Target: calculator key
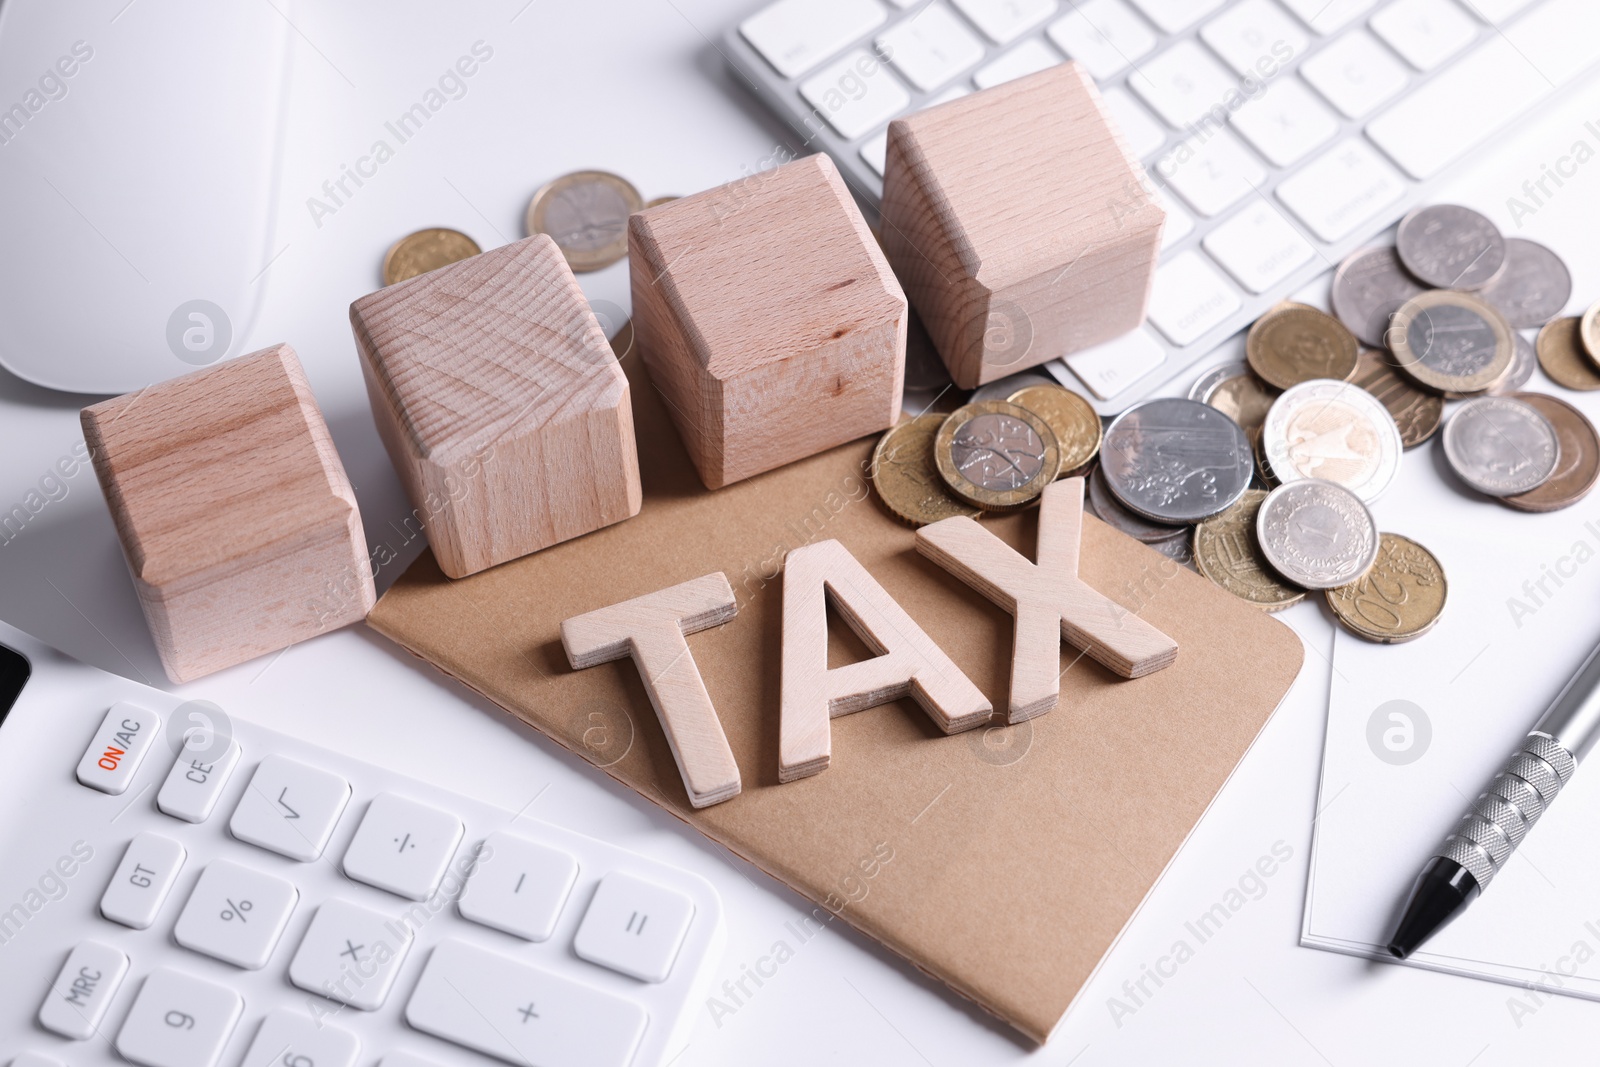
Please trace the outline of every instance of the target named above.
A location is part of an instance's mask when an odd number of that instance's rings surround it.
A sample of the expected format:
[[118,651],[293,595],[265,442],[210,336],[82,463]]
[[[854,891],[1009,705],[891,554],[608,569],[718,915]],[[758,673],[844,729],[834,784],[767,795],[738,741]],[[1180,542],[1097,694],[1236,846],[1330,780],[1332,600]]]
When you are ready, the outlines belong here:
[[407,1052],[392,1052],[384,1056],[379,1062],[377,1067],[442,1067],[436,1061],[424,1059]]
[[230,821],[230,832],[239,839],[303,862],[319,858],[348,800],[351,788],[343,777],[274,754],[261,760]]
[[1344,27],[1367,12],[1376,4],[1378,0],[1283,0],[1286,6],[1306,24],[1319,34],[1330,34]]
[[289,979],[300,988],[367,1012],[382,1007],[413,941],[413,930],[403,918],[396,920],[372,910],[337,898],[328,900],[320,906],[289,967]]
[[416,1029],[522,1067],[623,1067],[630,1063],[648,1021],[641,1005],[457,940],[445,940],[433,951],[404,1012],[407,1022]]
[[976,71],[972,83],[980,89],[989,88],[1048,68],[1063,62],[1062,57],[1037,37],[1023,42],[993,61]]
[[1056,0],[953,0],[955,6],[995,44],[1003,45],[1015,40],[1034,27],[1042,23],[1055,13],[1057,6]]
[[1452,0],[1397,0],[1372,16],[1369,26],[1411,65],[1420,71],[1431,71],[1467,47],[1477,36],[1479,25]]
[[1334,242],[1347,237],[1404,195],[1407,186],[1403,177],[1362,140],[1351,138],[1279,183],[1276,195],[1306,227],[1324,242]]
[[197,751],[185,744],[157,796],[157,806],[163,813],[186,822],[199,823],[209,818],[241,755],[241,748],[235,740],[217,738],[220,753]]
[[740,33],[782,76],[792,79],[871,32],[887,19],[887,10],[875,0],[777,0],[740,23]]
[[1262,200],[1252,203],[1236,215],[1211,231],[1202,242],[1203,246],[1244,288],[1254,293],[1266,292],[1316,257],[1314,248],[1301,234],[1270,202]]
[[1184,128],[1197,124],[1227,97],[1238,92],[1237,78],[1193,40],[1183,40],[1159,55],[1144,62],[1129,75],[1127,85],[1173,128]]
[[246,969],[263,968],[278,942],[298,899],[298,889],[286,880],[219,859],[205,868],[179,917],[174,930],[174,939],[182,946]]
[[474,922],[535,942],[551,937],[578,874],[578,860],[566,852],[501,831],[491,834],[479,849],[479,860],[456,905],[462,916]]
[[84,940],[75,947],[52,984],[38,1014],[38,1021],[44,1028],[69,1039],[86,1040],[95,1034],[110,1002],[116,993],[129,967],[128,957],[116,949],[92,940]]
[[985,51],[982,41],[962,24],[944,3],[932,3],[916,14],[900,22],[876,39],[877,48],[912,85],[925,92],[934,91],[982,59]]
[[1102,81],[1115,75],[1154,49],[1159,41],[1149,27],[1120,0],[1085,0],[1069,5],[1069,12],[1048,27],[1047,32],[1053,42],[1070,57],[1078,61],[1095,80]]
[[1168,33],[1175,33],[1184,29],[1221,7],[1225,0],[1133,0],[1139,9],[1160,28]]
[[1102,97],[1117,128],[1121,133],[1131,153],[1137,158],[1146,158],[1161,148],[1166,142],[1167,132],[1134,98],[1121,88],[1114,88],[1103,91]]
[[145,831],[131,841],[100,902],[100,909],[104,918],[141,931],[152,925],[186,859],[185,849],[177,841]]
[[1309,38],[1296,21],[1289,17],[1273,0],[1242,0],[1202,28],[1199,35],[1239,75],[1258,79],[1270,77],[1302,54],[1310,44]]
[[62,1061],[40,1053],[32,1052],[24,1052],[13,1058],[10,1062],[10,1067],[68,1067]]
[[826,66],[799,85],[800,94],[835,131],[848,140],[853,140],[893,118],[910,104],[910,95],[890,71],[888,65],[868,51],[858,48]]
[[1168,185],[1202,216],[1213,216],[1219,214],[1253,193],[1268,175],[1262,165],[1228,130],[1219,129],[1199,134],[1160,159],[1154,167],[1166,180]]
[[77,768],[76,777],[83,785],[111,795],[120,795],[125,792],[156,738],[161,720],[157,713],[127,702],[120,702],[109,709]]
[[360,1050],[360,1042],[352,1033],[303,1014],[279,1008],[264,1019],[239,1067],[354,1067]]
[[630,874],[614,872],[605,876],[594,894],[575,937],[574,951],[582,958],[643,981],[660,982],[666,979],[693,918],[694,906],[689,896]]
[[456,815],[387,792],[374,797],[343,859],[343,870],[350,878],[412,900],[425,900],[435,892],[463,835],[463,825]]
[[1186,346],[1226,320],[1241,306],[1240,297],[1221,275],[1193,251],[1180,254],[1158,268],[1154,279],[1147,317],[1174,345]]
[[1409,81],[1409,76],[1403,64],[1366,32],[1355,32],[1339,38],[1305,61],[1300,68],[1304,78],[1336,108],[1348,118],[1361,118],[1400,93]]
[[1243,104],[1231,117],[1233,128],[1271,163],[1279,167],[1292,166],[1335,138],[1339,131],[1339,120],[1303,83],[1291,78],[1272,84],[1265,92]]
[[1122,336],[1065,357],[1064,362],[1079,379],[1101,400],[1111,400],[1164,362],[1164,348],[1147,330],[1139,329]]
[[116,1038],[115,1047],[122,1057],[142,1067],[214,1067],[243,1010],[243,1000],[237,993],[225,987],[166,968],[158,968],[147,977]]

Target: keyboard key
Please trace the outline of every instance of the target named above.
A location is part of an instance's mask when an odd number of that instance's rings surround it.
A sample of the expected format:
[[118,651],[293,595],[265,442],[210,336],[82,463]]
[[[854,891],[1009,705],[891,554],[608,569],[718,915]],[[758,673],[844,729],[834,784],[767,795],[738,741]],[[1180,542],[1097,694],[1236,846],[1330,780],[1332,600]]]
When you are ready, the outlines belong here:
[[1220,106],[1226,95],[1239,93],[1236,77],[1193,40],[1183,40],[1156,57],[1144,63],[1129,75],[1128,86],[1173,128],[1185,128],[1196,124]]
[[1397,0],[1373,16],[1368,25],[1418,71],[1431,71],[1467,47],[1478,34],[1478,24],[1452,0]]
[[297,987],[364,1011],[376,1010],[383,1005],[413,941],[413,931],[403,918],[397,921],[375,911],[335,898],[320,905],[289,967],[289,978]]
[[1143,328],[1066,357],[1062,362],[1101,400],[1111,400],[1164,362],[1164,349],[1158,341]]
[[934,91],[982,59],[985,51],[982,41],[965,27],[943,3],[932,3],[918,13],[900,22],[876,39],[877,48],[912,85],[925,92]]
[[126,702],[120,702],[109,709],[77,768],[76,775],[79,783],[110,795],[120,795],[125,792],[156,738],[161,720],[156,712]]
[[1332,141],[1339,132],[1339,119],[1298,79],[1288,78],[1268,86],[1265,92],[1242,105],[1232,116],[1231,121],[1234,129],[1273,165],[1280,167],[1289,167],[1308,157],[1314,150]]
[[665,981],[694,916],[694,903],[684,894],[629,874],[614,872],[602,878],[576,934],[573,947],[577,956],[646,982]]
[[1376,4],[1378,0],[1282,0],[1287,7],[1318,34],[1330,34],[1344,27],[1368,11]]
[[346,1030],[289,1010],[278,1009],[264,1019],[239,1067],[354,1067],[360,1048],[360,1040]]
[[877,134],[863,142],[859,150],[859,155],[873,170],[881,178],[884,174],[886,169],[886,162],[888,131],[886,127]]
[[298,889],[289,881],[220,859],[205,867],[176,924],[173,937],[179,945],[246,969],[258,969],[264,966],[278,942],[298,899]]
[[1221,324],[1241,306],[1240,298],[1219,273],[1201,258],[1199,254],[1191,251],[1180,254],[1157,269],[1147,316],[1149,321],[1175,345],[1185,346],[1197,340],[1212,328]]
[[134,929],[146,929],[152,925],[185,862],[186,851],[177,841],[145,831],[131,841],[100,902],[100,911],[105,918]]
[[1005,45],[1051,17],[1057,9],[1056,0],[953,0],[956,7],[996,45]]
[[1468,6],[1473,13],[1493,25],[1501,25],[1528,6],[1531,0],[1468,0]]
[[1134,98],[1121,88],[1113,88],[1103,92],[1103,98],[1111,117],[1122,134],[1130,152],[1137,158],[1146,158],[1161,148],[1166,142],[1167,132]]
[[351,787],[342,777],[275,754],[261,760],[230,821],[230,832],[240,840],[303,862],[319,858],[348,800]]
[[240,759],[241,749],[237,742],[229,738],[219,754],[197,753],[186,746],[180,753],[157,796],[157,806],[165,814],[190,823],[201,823],[209,817]]
[[975,72],[972,82],[980,89],[987,88],[1046,69],[1063,62],[1062,57],[1039,38],[1030,38]]
[[1200,32],[1201,37],[1239,75],[1260,79],[1270,77],[1303,53],[1310,42],[1304,31],[1273,0],[1243,0],[1210,22]]
[[1250,195],[1267,177],[1265,168],[1229,131],[1202,132],[1155,163],[1155,169],[1182,198],[1202,216],[1215,216]]
[[445,940],[433,952],[404,1011],[407,1022],[416,1029],[522,1067],[627,1067],[647,1024],[646,1012],[638,1004],[567,980],[554,974],[456,940]]
[[1400,93],[1410,79],[1404,65],[1366,32],[1354,32],[1329,43],[1326,48],[1306,60],[1300,68],[1303,77],[1336,108],[1348,118],[1361,118]]
[[1355,138],[1346,141],[1284,180],[1278,186],[1277,195],[1299,221],[1324,242],[1336,242],[1352,234],[1401,198],[1406,190],[1406,180],[1361,139]]
[[1133,0],[1139,9],[1159,27],[1169,34],[1183,30],[1221,7],[1225,0]]
[[114,948],[92,940],[84,940],[73,949],[49,990],[38,1014],[38,1021],[47,1030],[72,1040],[86,1040],[95,1035],[108,1005],[116,993],[129,967],[128,956]]
[[580,869],[576,858],[565,852],[500,831],[489,835],[479,850],[480,859],[456,905],[462,916],[473,921],[537,943],[551,937]]
[[785,78],[794,78],[874,30],[888,18],[887,10],[875,0],[778,0],[740,23],[740,35]]
[[1165,222],[1161,236],[1160,252],[1164,252],[1194,231],[1196,221],[1164,190],[1157,189],[1155,193],[1155,199],[1165,212]]
[[158,968],[147,977],[116,1038],[115,1047],[122,1057],[142,1067],[214,1067],[243,1010],[243,1000],[237,993],[225,987],[166,968]]
[[1053,42],[1071,58],[1080,62],[1094,79],[1102,81],[1113,76],[1154,50],[1159,40],[1149,27],[1120,0],[1085,0],[1070,5],[1070,12],[1048,26],[1047,32]]
[[434,893],[463,835],[462,821],[452,814],[390,793],[382,793],[373,799],[343,859],[343,870],[350,878],[412,900],[425,900]]
[[889,70],[887,64],[865,49],[857,49],[828,64],[799,85],[801,95],[844,139],[853,140],[894,117],[910,104],[910,95]]
[[1254,293],[1266,292],[1313,259],[1316,253],[1312,245],[1268,201],[1257,201],[1213,230],[1202,242],[1204,248],[1245,288]]

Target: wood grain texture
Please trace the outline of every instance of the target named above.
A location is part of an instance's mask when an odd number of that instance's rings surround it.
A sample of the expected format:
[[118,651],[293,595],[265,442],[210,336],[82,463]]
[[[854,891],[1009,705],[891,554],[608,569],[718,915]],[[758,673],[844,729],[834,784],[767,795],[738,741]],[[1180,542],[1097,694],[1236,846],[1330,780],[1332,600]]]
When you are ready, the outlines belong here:
[[718,572],[568,619],[561,623],[562,646],[574,671],[631,656],[639,672],[665,734],[692,807],[701,808],[726,801],[741,792],[739,770],[685,636],[728,622],[737,615],[737,603],[725,574]]
[[[825,540],[789,551],[784,562],[780,726],[779,782],[789,782],[827,770],[831,759],[831,719],[911,696],[946,735],[988,723],[993,705],[838,540]],[[826,607],[829,601],[875,658],[829,669]]]
[[282,344],[83,409],[80,422],[162,664],[173,682],[184,682],[364,618],[376,598],[356,499],[294,350]]
[[629,229],[633,319],[642,356],[706,487],[719,488],[889,427],[898,420],[903,384],[907,309],[905,295],[831,160],[817,154],[633,215]]
[[1039,508],[1037,562],[1031,562],[969,517],[952,517],[917,530],[916,549],[1012,615],[1015,621],[1007,722],[1015,724],[1041,715],[1058,706],[1060,683],[1060,644],[1064,640],[1123,678],[1139,678],[1173,664],[1179,645],[1163,632],[1090,587],[1077,576],[1083,519],[1083,478],[1058,480],[1045,490]]
[[350,317],[377,427],[443,570],[452,577],[464,576],[634,516],[642,503],[628,382],[565,259],[549,236],[537,235],[380,290],[352,303]]
[[884,250],[958,386],[967,389],[1110,339],[1137,327],[1144,317],[1165,215],[1153,198],[1142,167],[1127,149],[1091,79],[1071,61],[897,120],[890,123],[880,231]]

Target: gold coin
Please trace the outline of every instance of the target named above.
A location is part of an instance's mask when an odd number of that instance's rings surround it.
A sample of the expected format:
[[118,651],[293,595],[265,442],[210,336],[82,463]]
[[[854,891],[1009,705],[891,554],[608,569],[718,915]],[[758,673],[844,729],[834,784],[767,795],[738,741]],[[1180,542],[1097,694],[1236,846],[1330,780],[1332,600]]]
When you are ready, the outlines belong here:
[[1269,310],[1250,328],[1246,344],[1246,357],[1250,366],[1265,382],[1279,389],[1286,389],[1307,380],[1325,378],[1347,380],[1356,370],[1359,346],[1353,334],[1339,321],[1319,310],[1302,304],[1284,302]]
[[664,196],[655,198],[645,203],[644,209],[650,209],[680,199],[680,196]]
[[1394,315],[1385,337],[1399,369],[1420,386],[1446,394],[1480,394],[1505,376],[1515,357],[1515,334],[1502,313],[1479,298],[1465,292],[1450,290],[1429,290],[1407,301]]
[[947,416],[941,414],[925,414],[902,422],[883,435],[874,451],[869,474],[881,500],[896,517],[914,526],[920,526],[957,516],[977,516],[979,509],[965,504],[951,495],[941,478],[934,460],[934,439]]
[[1401,643],[1421,636],[1433,627],[1442,613],[1447,597],[1447,580],[1439,561],[1424,547],[1398,534],[1382,533],[1376,561],[1366,574],[1354,583],[1325,591],[1326,599],[1336,618],[1344,627],[1359,636],[1380,643]]
[[601,171],[578,171],[559,177],[539,189],[532,198],[526,212],[526,227],[529,234],[548,234],[561,250],[573,272],[597,271],[619,261],[627,254],[627,228],[629,215],[643,208],[642,198],[633,185],[617,175]]
[[1400,376],[1376,350],[1363,349],[1359,355],[1358,366],[1352,381],[1380,401],[1392,417],[1400,432],[1403,448],[1410,449],[1429,439],[1439,428],[1443,419],[1443,401],[1440,396],[1422,391]]
[[384,258],[382,268],[383,284],[388,286],[479,254],[482,250],[470,237],[453,229],[441,228],[430,228],[417,231],[401,239],[391,246]]
[[1600,388],[1600,371],[1586,355],[1581,338],[1581,322],[1576,316],[1552,319],[1537,335],[1536,346],[1540,365],[1546,375],[1561,386],[1577,391],[1591,391]]
[[1568,507],[1584,498],[1600,478],[1600,436],[1591,422],[1573,406],[1555,397],[1540,393],[1525,392],[1513,394],[1515,398],[1528,403],[1545,416],[1555,430],[1559,444],[1558,467],[1543,484],[1525,493],[1499,498],[1501,502],[1516,509],[1531,512],[1548,512]]
[[1585,352],[1592,362],[1600,362],[1600,302],[1596,302],[1582,315],[1580,329],[1580,338]]
[[988,511],[1018,510],[1032,504],[1061,471],[1061,450],[1047,422],[1027,409],[1006,401],[988,400],[966,404],[946,418],[935,439],[935,463],[944,482],[958,498]]
[[1268,493],[1259,489],[1247,489],[1240,499],[1223,512],[1198,524],[1194,532],[1193,551],[1194,561],[1200,573],[1222,589],[1255,606],[1269,612],[1281,610],[1305,599],[1305,591],[1280,581],[1262,556],[1257,531],[1257,514]]
[[1203,400],[1230,417],[1248,432],[1260,429],[1272,404],[1281,392],[1264,383],[1253,373],[1234,376],[1219,383]]
[[1083,397],[1063,386],[1037,385],[1021,388],[1008,398],[1009,402],[1024,407],[1044,420],[1055,435],[1061,452],[1061,470],[1068,474],[1078,471],[1095,458],[1101,446],[1103,429],[1100,417]]

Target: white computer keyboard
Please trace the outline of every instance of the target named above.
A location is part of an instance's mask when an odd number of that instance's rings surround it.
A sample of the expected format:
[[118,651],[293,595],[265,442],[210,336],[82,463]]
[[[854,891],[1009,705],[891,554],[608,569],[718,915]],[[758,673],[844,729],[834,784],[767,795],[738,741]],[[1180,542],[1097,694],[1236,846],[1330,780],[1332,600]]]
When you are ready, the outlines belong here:
[[813,147],[829,152],[860,196],[874,205],[881,193],[887,125],[894,117],[1074,58],[1096,79],[1131,149],[1144,162],[1170,213],[1145,329],[1047,366],[1066,384],[1088,390],[1101,414],[1115,413],[1182,372],[1275,303],[1333,266],[1424,198],[1439,176],[1600,62],[1600,2],[1580,0],[888,0],[775,0],[727,31],[721,45],[735,71]]
[[181,729],[209,727],[210,711],[82,665],[0,628],[0,640],[31,658],[35,674],[0,733],[0,1062],[19,1067],[77,1067],[128,1062],[151,1067],[443,1067],[504,1061],[524,1067],[616,1067],[663,1064],[685,1046],[725,940],[720,898],[704,878],[615,846],[483,804],[242,721],[232,723],[232,741],[174,752]]

